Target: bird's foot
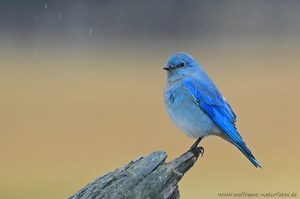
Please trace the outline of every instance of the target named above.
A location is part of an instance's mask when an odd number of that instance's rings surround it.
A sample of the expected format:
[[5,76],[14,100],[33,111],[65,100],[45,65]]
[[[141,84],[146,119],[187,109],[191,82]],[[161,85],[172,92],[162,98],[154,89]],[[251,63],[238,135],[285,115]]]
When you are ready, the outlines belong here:
[[191,147],[188,152],[191,151],[197,158],[199,155],[200,153],[202,158],[203,155],[204,153],[204,148],[202,146],[198,147],[197,147],[200,142],[203,138],[204,137],[199,137],[196,141]]
[[205,149],[201,146],[197,147],[191,147],[188,151],[188,152],[192,152],[196,157],[199,157],[200,153],[202,158],[203,155],[205,150],[203,150]]

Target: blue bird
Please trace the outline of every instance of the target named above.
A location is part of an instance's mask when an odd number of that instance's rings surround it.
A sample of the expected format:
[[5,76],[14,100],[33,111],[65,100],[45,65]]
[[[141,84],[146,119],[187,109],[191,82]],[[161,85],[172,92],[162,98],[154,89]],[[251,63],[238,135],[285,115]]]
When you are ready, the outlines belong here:
[[[228,141],[237,147],[250,161],[255,167],[261,167],[259,163],[252,154],[235,127],[236,116],[231,108],[216,86],[199,64],[188,54],[183,52],[179,52],[172,55],[167,61],[164,68],[168,74],[167,81],[164,92],[164,99],[167,111],[171,119],[180,130],[190,137],[198,140],[192,145],[191,150],[195,149],[203,137],[210,135],[216,135]],[[204,150],[201,146],[199,148],[203,155]]]

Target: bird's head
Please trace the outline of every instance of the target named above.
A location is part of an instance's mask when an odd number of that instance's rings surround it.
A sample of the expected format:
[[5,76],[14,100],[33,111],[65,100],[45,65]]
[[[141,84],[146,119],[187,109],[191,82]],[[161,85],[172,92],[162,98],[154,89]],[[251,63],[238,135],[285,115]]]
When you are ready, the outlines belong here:
[[164,69],[168,71],[168,79],[170,80],[174,80],[179,79],[187,75],[192,75],[198,72],[200,72],[201,69],[199,65],[189,54],[182,52],[177,52],[179,53],[174,53],[174,54],[170,56],[165,65]]

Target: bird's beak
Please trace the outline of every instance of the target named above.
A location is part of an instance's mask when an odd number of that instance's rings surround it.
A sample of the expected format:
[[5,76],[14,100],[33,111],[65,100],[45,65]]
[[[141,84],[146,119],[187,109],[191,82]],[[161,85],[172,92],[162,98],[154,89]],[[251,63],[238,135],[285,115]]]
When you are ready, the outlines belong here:
[[167,65],[168,66],[163,67],[163,69],[168,71],[171,70],[171,66]]

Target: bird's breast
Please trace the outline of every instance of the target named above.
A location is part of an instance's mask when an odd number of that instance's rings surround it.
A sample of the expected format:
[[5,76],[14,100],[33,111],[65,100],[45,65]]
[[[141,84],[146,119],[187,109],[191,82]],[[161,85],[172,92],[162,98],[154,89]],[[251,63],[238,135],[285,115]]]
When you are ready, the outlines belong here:
[[199,106],[194,103],[193,97],[182,84],[178,83],[174,85],[167,85],[167,86],[164,92],[164,98],[167,111],[171,119],[178,128],[190,137],[195,138],[203,137],[210,134],[218,134],[218,128],[214,124],[210,118],[202,110]]

